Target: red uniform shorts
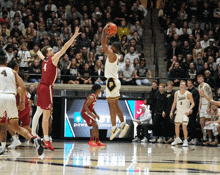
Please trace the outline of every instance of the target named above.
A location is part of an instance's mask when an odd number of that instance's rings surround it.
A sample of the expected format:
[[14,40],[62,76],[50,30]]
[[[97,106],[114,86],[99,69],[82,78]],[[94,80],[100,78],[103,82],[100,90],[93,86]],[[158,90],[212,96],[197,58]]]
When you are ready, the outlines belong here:
[[22,122],[22,126],[29,126],[30,122],[30,116],[29,118],[30,112],[30,106],[28,105],[26,105],[24,110],[23,111],[19,111],[18,115],[21,122]]
[[53,95],[53,88],[54,87],[43,84],[39,84],[37,88],[37,95],[38,97],[37,102],[37,106],[42,107],[40,108],[46,110],[50,110],[52,109]]
[[93,117],[86,113],[81,112],[81,115],[82,117],[86,122],[88,126],[92,126],[95,121],[95,119]]

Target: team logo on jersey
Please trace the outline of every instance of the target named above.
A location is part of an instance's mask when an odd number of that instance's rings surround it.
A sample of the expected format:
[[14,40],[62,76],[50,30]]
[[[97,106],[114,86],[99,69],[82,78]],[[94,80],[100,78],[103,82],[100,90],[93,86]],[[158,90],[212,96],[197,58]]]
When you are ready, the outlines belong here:
[[110,92],[112,92],[116,87],[116,86],[115,82],[113,78],[109,78],[107,81],[107,87]]

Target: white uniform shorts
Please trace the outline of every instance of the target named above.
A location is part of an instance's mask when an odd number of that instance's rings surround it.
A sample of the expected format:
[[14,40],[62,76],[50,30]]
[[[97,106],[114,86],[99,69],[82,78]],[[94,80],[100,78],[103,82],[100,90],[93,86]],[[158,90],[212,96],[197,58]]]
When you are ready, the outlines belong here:
[[217,123],[212,123],[204,127],[205,132],[206,131],[208,130],[212,130],[213,135],[216,136],[219,134],[217,128],[219,124]]
[[1,120],[4,116],[5,111],[7,114],[7,119],[11,120],[12,119],[17,119],[18,117],[18,112],[16,103],[16,99],[15,95],[11,94],[0,94],[0,118]]
[[106,84],[106,98],[110,98],[115,99],[120,97],[120,93],[121,83],[119,79],[112,78],[108,78]]
[[176,113],[175,120],[175,124],[181,124],[188,125],[189,120],[188,116],[185,115],[186,112],[181,111],[177,111]]
[[211,115],[206,112],[208,111],[206,111],[208,107],[208,105],[201,105],[200,114],[200,118],[204,118],[209,119],[211,118]]

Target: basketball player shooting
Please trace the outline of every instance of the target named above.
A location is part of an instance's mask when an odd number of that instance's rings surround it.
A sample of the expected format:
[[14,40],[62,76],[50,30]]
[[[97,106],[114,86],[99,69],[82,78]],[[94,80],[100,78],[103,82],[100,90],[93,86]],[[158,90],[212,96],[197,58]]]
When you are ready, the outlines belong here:
[[120,138],[124,137],[129,128],[129,125],[125,123],[124,118],[123,112],[121,108],[118,103],[118,100],[120,96],[120,92],[121,83],[119,79],[118,78],[118,63],[119,63],[121,46],[120,42],[113,42],[113,43],[110,48],[108,45],[109,38],[112,36],[108,35],[105,38],[105,33],[108,28],[108,31],[110,27],[109,25],[111,24],[107,24],[104,28],[102,32],[102,34],[101,43],[104,50],[108,55],[105,66],[105,77],[107,78],[106,87],[106,97],[108,101],[111,119],[112,126],[110,140],[113,140],[115,137],[120,131],[120,130],[116,125],[116,114],[117,114],[121,122],[121,132],[119,136],[119,138]]
[[54,151],[54,148],[53,148],[49,139],[49,119],[51,114],[53,99],[53,85],[55,82],[57,77],[58,69],[58,63],[61,56],[62,56],[75,40],[77,36],[81,34],[82,33],[79,33],[80,28],[76,26],[75,32],[71,39],[67,42],[65,44],[61,50],[55,54],[52,48],[48,46],[45,46],[42,50],[42,52],[38,51],[38,56],[43,60],[42,65],[42,74],[41,81],[37,88],[37,97],[38,95],[37,104],[37,110],[33,118],[32,131],[33,136],[37,137],[36,130],[39,119],[39,118],[43,112],[43,118],[42,125],[44,137],[43,142],[46,148],[51,150]]

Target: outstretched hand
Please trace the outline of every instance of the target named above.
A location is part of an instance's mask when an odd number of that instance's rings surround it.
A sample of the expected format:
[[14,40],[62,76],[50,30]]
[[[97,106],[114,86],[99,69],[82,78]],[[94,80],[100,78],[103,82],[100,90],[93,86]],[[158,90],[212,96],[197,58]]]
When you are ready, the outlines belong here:
[[105,30],[109,28],[109,23],[108,22],[104,28],[102,29],[105,31],[107,31]]
[[79,36],[81,33],[80,31],[79,33],[80,27],[76,27],[75,30],[74,36],[75,34],[75,36]]

